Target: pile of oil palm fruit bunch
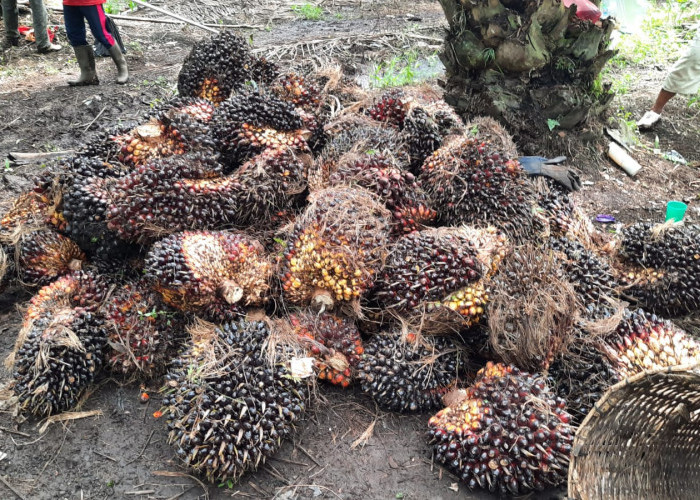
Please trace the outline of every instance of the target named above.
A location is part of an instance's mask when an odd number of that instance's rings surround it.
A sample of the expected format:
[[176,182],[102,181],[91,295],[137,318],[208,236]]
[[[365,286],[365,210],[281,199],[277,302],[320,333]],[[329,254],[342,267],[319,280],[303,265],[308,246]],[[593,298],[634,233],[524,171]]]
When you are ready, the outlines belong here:
[[519,165],[507,130],[492,120],[475,118],[467,125],[428,87],[367,91],[325,70],[288,69],[254,55],[243,39],[229,31],[196,44],[179,72],[177,97],[145,112],[140,122],[100,131],[74,156],[52,165],[0,218],[0,270],[2,287],[25,287],[33,291],[12,353],[7,360],[19,415],[37,418],[74,409],[101,379],[118,376],[131,383],[155,380],[163,386],[161,414],[176,457],[212,482],[234,481],[262,466],[304,422],[304,411],[315,404],[316,384],[358,391],[384,411],[424,414],[429,437],[425,451],[472,489],[518,495],[564,484],[575,428],[611,384],[645,370],[700,361],[700,344],[669,320],[697,309],[700,302],[700,227],[639,224],[624,229],[614,253],[596,237],[589,220],[560,185],[534,182]]

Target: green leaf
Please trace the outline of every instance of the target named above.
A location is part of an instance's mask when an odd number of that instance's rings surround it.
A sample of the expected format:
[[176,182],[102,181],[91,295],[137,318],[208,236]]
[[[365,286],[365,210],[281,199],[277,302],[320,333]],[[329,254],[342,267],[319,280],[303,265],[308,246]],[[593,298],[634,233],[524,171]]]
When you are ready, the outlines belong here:
[[553,119],[548,119],[547,121],[547,125],[550,131],[551,131],[556,127],[560,125],[560,124],[557,120]]

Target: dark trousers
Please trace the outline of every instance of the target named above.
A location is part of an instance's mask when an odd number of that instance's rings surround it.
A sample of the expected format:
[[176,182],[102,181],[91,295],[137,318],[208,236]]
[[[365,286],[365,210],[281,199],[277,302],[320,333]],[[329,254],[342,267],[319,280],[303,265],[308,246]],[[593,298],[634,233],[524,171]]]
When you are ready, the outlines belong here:
[[87,45],[85,22],[86,19],[94,38],[108,48],[112,47],[115,42],[112,36],[106,28],[106,17],[102,5],[101,5],[81,6],[70,6],[64,5],[63,9],[66,31],[69,42],[71,46],[76,46]]

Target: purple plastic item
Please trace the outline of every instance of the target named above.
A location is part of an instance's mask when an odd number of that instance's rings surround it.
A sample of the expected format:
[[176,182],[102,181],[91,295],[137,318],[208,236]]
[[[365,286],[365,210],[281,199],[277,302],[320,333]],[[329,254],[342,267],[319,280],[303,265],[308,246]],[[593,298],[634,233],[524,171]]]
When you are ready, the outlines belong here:
[[600,214],[595,217],[595,221],[601,223],[612,223],[616,220],[614,216],[605,214]]

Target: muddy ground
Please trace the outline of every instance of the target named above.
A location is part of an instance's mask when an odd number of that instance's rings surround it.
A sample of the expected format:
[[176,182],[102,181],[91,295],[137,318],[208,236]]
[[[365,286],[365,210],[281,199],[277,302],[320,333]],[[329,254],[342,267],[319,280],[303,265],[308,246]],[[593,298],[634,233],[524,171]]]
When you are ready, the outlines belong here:
[[[489,497],[470,493],[448,474],[432,464],[424,433],[428,416],[397,416],[378,411],[371,400],[357,393],[323,388],[320,401],[302,424],[294,442],[285,444],[278,456],[260,471],[233,487],[207,485],[192,477],[176,462],[172,448],[167,445],[164,424],[151,415],[159,408],[158,380],[146,385],[152,399],[146,404],[139,402],[140,387],[109,379],[97,388],[81,411],[99,410],[102,415],[50,425],[44,433],[39,433],[40,422],[29,421],[17,426],[7,411],[0,414],[0,473],[0,498],[49,499],[88,499],[305,498],[440,499]],[[173,95],[179,66],[194,41],[207,34],[183,24],[162,24],[117,20],[128,50],[131,80],[125,87],[112,84],[115,74],[111,60],[99,60],[100,87],[68,88],[64,81],[78,72],[71,50],[39,57],[28,44],[5,54],[0,71],[0,159],[12,152],[51,152],[73,150],[101,126],[137,119],[145,109]],[[409,9],[400,1],[325,1],[323,21],[301,20],[284,0],[224,2],[204,0],[196,2],[170,1],[167,7],[205,23],[234,26],[253,41],[256,49],[277,57],[307,64],[325,64],[336,59],[349,74],[367,75],[373,62],[386,61],[413,48],[427,56],[439,49],[443,18],[437,2],[412,2]],[[556,152],[569,155],[587,185],[576,196],[589,214],[612,213],[619,221],[662,220],[665,200],[680,199],[690,203],[690,217],[697,220],[700,182],[696,167],[675,165],[650,151],[657,134],[661,151],[676,149],[691,165],[700,162],[700,111],[679,98],[668,106],[667,118],[654,133],[644,134],[635,154],[644,169],[632,180],[604,157],[605,141],[571,137],[572,151]],[[0,296],[0,355],[2,359],[11,350],[21,317],[19,310],[30,295],[14,288]],[[637,116],[648,107],[665,74],[655,68],[638,68],[640,87],[616,101]],[[6,202],[29,185],[28,177],[46,167],[44,163],[4,165],[0,187],[0,202]],[[371,438],[352,447],[373,424]],[[142,10],[129,15],[165,18]],[[52,23],[63,23],[59,13],[52,13]],[[10,373],[1,370],[0,379],[6,383]],[[563,496],[560,491],[545,496]]]

